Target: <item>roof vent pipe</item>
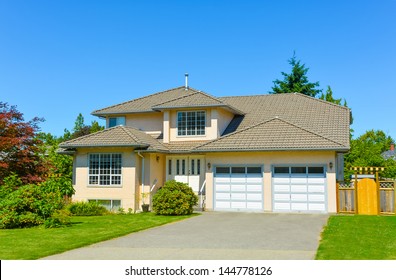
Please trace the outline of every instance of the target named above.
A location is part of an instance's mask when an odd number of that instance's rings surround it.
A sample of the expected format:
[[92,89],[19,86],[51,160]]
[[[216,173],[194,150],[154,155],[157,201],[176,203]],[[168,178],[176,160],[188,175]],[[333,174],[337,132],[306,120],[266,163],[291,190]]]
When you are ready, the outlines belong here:
[[189,74],[187,73],[185,73],[185,90],[188,90],[188,78]]

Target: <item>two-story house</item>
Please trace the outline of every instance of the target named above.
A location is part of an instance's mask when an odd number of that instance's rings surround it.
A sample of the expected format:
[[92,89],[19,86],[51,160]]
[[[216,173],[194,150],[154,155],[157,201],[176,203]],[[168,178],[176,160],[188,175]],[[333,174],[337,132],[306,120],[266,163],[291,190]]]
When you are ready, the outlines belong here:
[[[188,183],[195,193],[205,193],[205,206],[206,210],[223,211],[317,212],[336,212],[336,179],[342,176],[343,161],[342,154],[349,150],[350,112],[347,108],[297,93],[242,96],[218,97],[185,86],[164,91],[94,111],[93,115],[106,119],[106,129],[102,131],[62,143],[61,147],[64,153],[72,154],[74,158],[74,185],[76,192],[73,199],[77,201],[96,200],[110,208],[140,209],[143,193],[153,193],[167,181],[172,179]],[[150,197],[144,197],[145,203],[150,201]]]

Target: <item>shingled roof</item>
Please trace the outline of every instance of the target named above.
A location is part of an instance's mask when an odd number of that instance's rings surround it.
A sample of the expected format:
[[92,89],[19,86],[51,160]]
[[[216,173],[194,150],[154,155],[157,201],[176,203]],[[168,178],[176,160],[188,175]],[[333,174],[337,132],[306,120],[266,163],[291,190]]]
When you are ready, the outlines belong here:
[[214,107],[223,107],[237,114],[243,115],[245,113],[208,94],[201,91],[196,90],[192,88],[179,87],[170,90],[164,91],[126,102],[108,107],[92,112],[93,115],[102,116],[117,114],[137,113],[158,111],[163,109],[182,108]]
[[70,148],[100,146],[130,146],[143,151],[180,152],[238,151],[279,150],[328,150],[347,151],[350,145],[349,140],[350,110],[345,107],[297,93],[221,97],[217,98],[203,92],[190,88],[179,87],[171,90],[161,92],[92,112],[98,116],[106,116],[114,114],[124,114],[142,112],[153,112],[167,109],[182,108],[221,107],[233,112],[235,116],[225,130],[220,138],[210,141],[190,141],[162,143],[162,139],[156,139],[142,131],[135,128],[123,126],[109,129],[62,143],[60,147],[65,149]]
[[149,148],[155,150],[160,150],[167,151],[167,149],[158,141],[146,133],[135,128],[123,126],[117,126],[115,127],[109,128],[101,131],[64,142],[60,144],[60,148],[65,149],[84,147],[124,147],[145,148]]
[[234,132],[217,139],[201,145],[193,149],[194,152],[232,151],[253,151],[276,150],[341,150],[346,148],[342,144],[288,122],[279,118],[274,118]]

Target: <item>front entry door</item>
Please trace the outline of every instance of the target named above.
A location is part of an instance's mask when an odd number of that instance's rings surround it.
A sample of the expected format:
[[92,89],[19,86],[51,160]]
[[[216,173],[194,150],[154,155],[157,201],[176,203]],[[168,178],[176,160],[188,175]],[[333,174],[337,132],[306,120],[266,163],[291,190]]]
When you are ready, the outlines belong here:
[[188,156],[182,157],[174,156],[176,157],[170,156],[172,157],[167,157],[167,180],[175,180],[181,182],[186,183],[192,188],[194,192],[198,192],[203,182],[204,178],[204,156]]

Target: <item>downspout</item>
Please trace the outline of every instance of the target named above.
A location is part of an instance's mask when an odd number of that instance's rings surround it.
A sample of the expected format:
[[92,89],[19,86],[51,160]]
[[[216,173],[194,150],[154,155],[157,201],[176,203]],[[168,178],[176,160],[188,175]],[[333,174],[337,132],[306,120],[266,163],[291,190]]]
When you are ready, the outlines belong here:
[[138,151],[138,155],[142,158],[141,177],[141,195],[140,193],[142,200],[142,204],[144,203],[143,198],[144,200],[143,196],[144,192],[144,184],[145,168],[144,166],[145,160],[144,156],[140,154],[140,151]]

